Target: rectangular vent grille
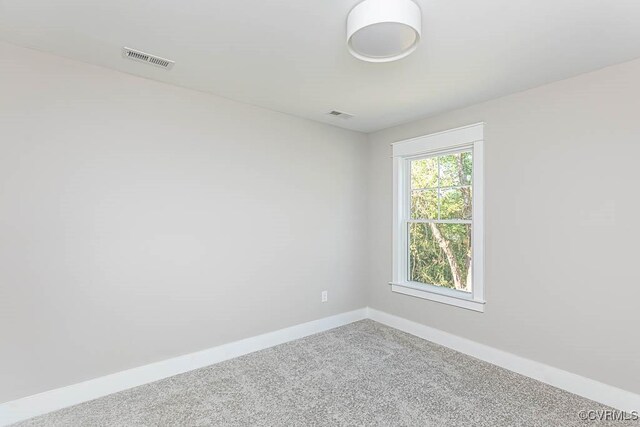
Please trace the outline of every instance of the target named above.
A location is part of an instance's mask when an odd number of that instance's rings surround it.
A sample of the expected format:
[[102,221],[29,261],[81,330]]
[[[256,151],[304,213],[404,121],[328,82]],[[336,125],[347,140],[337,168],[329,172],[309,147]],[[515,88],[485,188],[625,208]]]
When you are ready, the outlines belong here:
[[174,61],[153,55],[126,47],[124,47],[122,53],[125,58],[149,64],[163,68],[167,69],[171,69],[174,65]]
[[344,119],[349,119],[353,117],[355,117],[351,114],[335,110],[333,110],[327,113],[327,114],[334,117],[338,117]]

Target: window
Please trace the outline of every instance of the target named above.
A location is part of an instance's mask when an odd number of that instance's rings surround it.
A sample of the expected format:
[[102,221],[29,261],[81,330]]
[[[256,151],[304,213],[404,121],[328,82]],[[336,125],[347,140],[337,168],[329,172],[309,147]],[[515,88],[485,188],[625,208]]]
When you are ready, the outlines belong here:
[[484,311],[483,258],[483,150],[483,123],[394,143],[393,146],[394,168],[394,236],[393,279],[391,286],[393,291],[478,311]]

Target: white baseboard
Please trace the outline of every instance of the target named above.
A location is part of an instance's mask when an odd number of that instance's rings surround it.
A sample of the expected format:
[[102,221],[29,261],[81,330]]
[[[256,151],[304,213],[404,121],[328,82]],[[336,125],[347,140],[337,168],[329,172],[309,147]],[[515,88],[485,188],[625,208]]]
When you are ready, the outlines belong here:
[[368,308],[366,313],[370,319],[386,325],[471,356],[569,392],[623,411],[640,411],[640,395],[627,391],[584,377],[500,350],[412,321],[374,309]]
[[6,425],[91,400],[110,394],[163,379],[175,375],[203,367],[277,345],[348,324],[366,318],[367,310],[363,309],[348,312],[290,327],[193,353],[135,368],[8,402],[0,405],[0,426]]
[[0,405],[0,426],[6,425],[91,400],[110,394],[186,372],[331,329],[367,318],[466,354],[567,391],[620,410],[631,411],[640,411],[640,395],[500,350],[406,319],[370,308],[363,308],[226,344],[209,349],[124,371],[5,403]]

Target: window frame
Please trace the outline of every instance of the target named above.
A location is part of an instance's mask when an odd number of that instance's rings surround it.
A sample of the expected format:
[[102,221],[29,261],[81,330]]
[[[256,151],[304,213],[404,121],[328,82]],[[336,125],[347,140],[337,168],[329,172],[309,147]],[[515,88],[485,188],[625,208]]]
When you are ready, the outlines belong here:
[[[484,122],[401,141],[392,144],[393,158],[393,277],[390,283],[393,292],[430,300],[484,313],[485,302],[484,295],[484,158],[483,148],[484,142]],[[408,253],[408,226],[411,220],[410,203],[411,186],[410,173],[411,161],[427,157],[437,156],[469,149],[472,153],[473,167],[471,188],[473,192],[471,221],[472,233],[472,292],[466,292],[434,285],[408,281],[409,260]]]

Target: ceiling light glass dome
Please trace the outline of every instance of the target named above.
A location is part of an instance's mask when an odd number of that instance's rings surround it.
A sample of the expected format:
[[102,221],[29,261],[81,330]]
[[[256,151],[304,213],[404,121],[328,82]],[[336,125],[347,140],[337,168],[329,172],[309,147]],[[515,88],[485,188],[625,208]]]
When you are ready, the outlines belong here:
[[364,0],[353,8],[347,17],[347,43],[350,53],[355,57],[362,60],[372,62],[387,62],[400,59],[408,55],[416,49],[421,37],[421,12],[419,6],[411,0]]

